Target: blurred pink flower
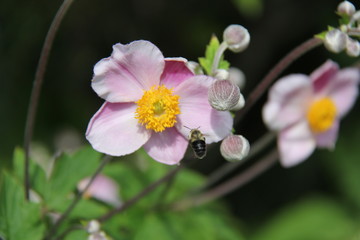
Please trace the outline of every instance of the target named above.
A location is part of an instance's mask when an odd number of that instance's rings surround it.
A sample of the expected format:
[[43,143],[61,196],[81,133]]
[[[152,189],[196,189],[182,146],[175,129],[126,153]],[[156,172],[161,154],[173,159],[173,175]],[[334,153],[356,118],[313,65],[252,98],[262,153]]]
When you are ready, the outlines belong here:
[[335,145],[338,133],[339,121],[350,109],[353,105],[358,94],[359,72],[357,68],[347,68],[340,70],[337,64],[332,61],[328,60],[309,76],[301,74],[294,74],[284,77],[276,82],[269,92],[269,98],[263,109],[263,118],[265,123],[271,130],[278,131],[278,145],[280,156],[280,162],[285,167],[291,167],[307,159],[312,153],[316,147],[333,149]]
[[229,112],[220,112],[215,110],[209,105],[207,96],[208,88],[216,79],[202,75],[194,75],[186,66],[186,60],[182,58],[165,58],[157,47],[148,41],[140,40],[126,45],[118,44],[114,45],[112,55],[98,62],[94,68],[94,76],[92,82],[92,87],[97,94],[106,101],[90,121],[86,134],[87,138],[95,150],[114,156],[120,156],[132,153],[142,146],[154,160],[167,164],[177,164],[184,156],[188,143],[187,137],[189,130],[183,127],[196,128],[200,126],[202,132],[206,134],[207,143],[219,141],[231,133],[233,120]]
[[[103,175],[98,175],[94,180],[87,190],[83,195],[86,199],[92,197],[116,207],[122,204],[121,203],[119,196],[119,191],[117,183],[115,182],[111,179]],[[90,178],[85,178],[79,182],[77,187],[79,191],[83,191],[88,184],[90,180]]]

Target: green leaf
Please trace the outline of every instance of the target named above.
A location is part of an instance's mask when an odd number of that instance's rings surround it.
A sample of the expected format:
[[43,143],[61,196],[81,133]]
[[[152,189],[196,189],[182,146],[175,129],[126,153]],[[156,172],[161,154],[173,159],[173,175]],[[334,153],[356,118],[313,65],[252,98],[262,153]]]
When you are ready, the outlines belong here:
[[262,229],[258,229],[255,235],[250,239],[253,240],[275,239],[278,240],[327,240],[350,239],[355,230],[355,225],[340,206],[326,198],[321,198],[317,198],[307,199],[294,205],[284,209],[266,224]]
[[91,176],[95,172],[98,167],[100,163],[99,159],[100,159],[101,154],[95,151],[90,147],[86,147],[72,155],[65,154],[55,161],[54,167],[49,180],[48,179],[46,191],[45,189],[44,193],[44,197],[46,203],[50,209],[64,209],[65,206],[64,201],[76,188],[78,182],[84,178]]
[[[213,35],[210,40],[209,44],[207,45],[205,53],[205,57],[200,57],[199,60],[200,66],[204,69],[206,74],[209,75],[213,74],[212,73],[211,69],[213,64],[214,58],[218,49],[220,45],[218,38],[214,35]],[[223,69],[228,69],[230,65],[228,61],[223,60],[223,57],[221,57],[218,68]]]
[[39,204],[25,201],[24,190],[21,184],[12,176],[8,173],[4,171],[0,194],[0,236],[8,240],[38,240],[42,239],[45,230],[44,225],[41,221],[41,209]]
[[[31,189],[42,196],[45,190],[46,192],[46,188],[47,180],[45,172],[42,167],[39,166],[34,160],[30,159],[29,166],[30,183]],[[19,181],[22,182],[24,181],[24,171],[25,155],[23,149],[22,149],[18,147],[14,149],[13,160],[13,164],[14,174]]]

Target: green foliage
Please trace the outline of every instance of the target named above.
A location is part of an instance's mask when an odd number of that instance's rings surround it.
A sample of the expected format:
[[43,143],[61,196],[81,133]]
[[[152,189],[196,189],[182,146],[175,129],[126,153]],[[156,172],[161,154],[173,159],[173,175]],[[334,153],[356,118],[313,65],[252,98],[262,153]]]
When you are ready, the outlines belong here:
[[265,240],[263,239],[273,240],[328,240],[349,239],[355,233],[355,223],[351,220],[340,206],[328,199],[319,197],[317,198],[311,198],[304,200],[285,209],[284,209],[273,218],[262,228],[256,232],[255,236],[252,237],[251,240]]
[[243,239],[236,228],[230,228],[231,223],[224,220],[222,215],[219,215],[215,212],[210,210],[206,210],[202,208],[195,208],[197,209],[192,209],[186,212],[172,213],[174,212],[151,213],[147,214],[139,229],[136,233],[134,238],[135,240],[146,239],[172,240],[191,239],[205,239],[209,240],[228,239],[240,240]]
[[[211,71],[214,60],[215,55],[220,45],[218,38],[214,35],[213,35],[210,40],[209,44],[207,45],[205,53],[205,57],[201,57],[199,58],[199,62],[201,66],[204,70],[207,75],[211,75],[212,73],[212,71]],[[219,63],[219,64],[218,68],[223,69],[228,69],[230,65],[226,60],[223,60],[223,57],[222,57]]]
[[[15,149],[13,161],[14,176],[6,173],[2,184],[0,200],[0,236],[10,240],[24,239],[41,240],[51,226],[48,213],[63,213],[74,199],[77,184],[80,180],[93,174],[99,164],[100,155],[89,147],[85,147],[72,155],[65,154],[56,159],[51,172],[47,172],[34,161],[30,162],[31,185],[40,199],[40,203],[25,202],[23,186],[24,152],[19,148]],[[181,198],[195,187],[203,183],[204,179],[201,175],[190,170],[182,169],[173,180],[159,187],[123,213],[117,215],[102,224],[102,229],[113,239],[141,239],[145,238],[168,239],[243,239],[239,231],[238,223],[223,209],[218,204],[205,206],[178,212],[170,209],[171,203]],[[103,173],[118,183],[120,187],[121,199],[125,201],[132,198],[153,182],[163,177],[172,167],[158,163],[150,158],[142,149],[120,161],[115,160],[106,166]],[[81,226],[80,222],[98,218],[111,210],[111,206],[91,198],[89,199],[82,199],[57,231],[57,237],[75,224]],[[84,229],[72,231],[64,238],[68,240],[86,240],[88,235]]]
[[42,239],[45,228],[44,224],[41,220],[41,209],[40,204],[26,201],[25,202],[24,189],[21,183],[7,172],[4,172],[2,182],[0,194],[0,236],[8,240],[33,240]]
[[[324,152],[323,155],[326,162],[324,165],[329,169],[335,182],[337,185],[339,190],[351,204],[357,207],[357,214],[360,215],[360,189],[359,185],[360,181],[360,149],[357,144],[360,138],[360,128],[349,128],[341,132],[340,136],[336,145],[335,151],[331,152]],[[356,126],[357,123],[354,122],[353,126]]]

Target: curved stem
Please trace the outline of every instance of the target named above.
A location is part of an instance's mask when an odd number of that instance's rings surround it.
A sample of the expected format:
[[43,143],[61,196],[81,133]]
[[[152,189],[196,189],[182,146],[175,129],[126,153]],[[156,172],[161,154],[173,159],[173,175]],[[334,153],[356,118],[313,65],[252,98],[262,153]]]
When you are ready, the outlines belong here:
[[218,69],[221,58],[223,54],[227,48],[228,46],[226,42],[224,42],[226,41],[222,42],[217,50],[215,55],[214,58],[211,70],[211,74],[212,76],[214,75],[216,70]]
[[267,170],[277,162],[278,157],[278,153],[276,149],[272,151],[262,159],[245,171],[239,174],[225,182],[212,189],[204,193],[197,196],[188,198],[183,200],[181,200],[173,205],[173,209],[178,210],[184,210],[190,207],[201,205],[219,198],[244,185],[254,179],[262,173]]
[[78,203],[81,199],[83,195],[88,189],[95,179],[105,166],[105,165],[111,161],[112,157],[108,155],[106,155],[99,166],[95,172],[92,176],[90,180],[83,190],[84,191],[82,191],[78,193],[73,201],[66,210],[56,222],[52,228],[50,229],[49,233],[45,239],[51,239],[53,235],[54,236],[55,236],[57,228],[60,226],[63,221],[67,218],[74,208]]
[[29,154],[30,144],[33,134],[34,125],[40,93],[49,56],[50,51],[56,34],[65,14],[69,8],[73,1],[74,0],[64,0],[52,22],[45,39],[43,47],[41,53],[36,71],[28,109],[27,117],[25,125],[24,142],[25,159],[24,176],[25,194],[27,201],[29,198],[30,185],[29,166]]
[[235,170],[264,149],[270,143],[275,139],[276,135],[276,134],[272,132],[268,132],[258,139],[255,143],[251,145],[250,151],[248,156],[240,161],[235,163],[229,163],[231,162],[226,163],[215,171],[211,173],[207,179],[207,181],[201,187],[197,188],[194,192],[199,192],[209,187],[220,180],[221,179],[228,174]]
[[186,164],[181,164],[176,167],[169,172],[163,177],[155,182],[151,184],[135,196],[124,203],[119,207],[114,209],[106,214],[97,219],[101,222],[103,222],[109,219],[114,216],[114,215],[122,212],[134,204],[147,195],[155,189],[160,185],[168,180],[172,179],[185,165]]
[[292,63],[297,59],[307,52],[314,48],[318,46],[322,43],[322,40],[315,38],[311,38],[295,48],[290,52],[275,65],[272,69],[260,82],[255,89],[251,92],[249,96],[246,100],[246,104],[238,113],[235,118],[235,123],[239,122],[242,118],[248,111],[256,102],[268,88],[275,79]]

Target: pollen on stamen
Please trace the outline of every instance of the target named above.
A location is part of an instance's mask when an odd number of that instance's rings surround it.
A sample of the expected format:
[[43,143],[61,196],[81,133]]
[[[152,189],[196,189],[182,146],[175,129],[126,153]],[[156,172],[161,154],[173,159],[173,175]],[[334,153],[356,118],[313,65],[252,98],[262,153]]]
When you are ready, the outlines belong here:
[[149,89],[151,90],[145,91],[141,99],[136,102],[138,106],[136,110],[135,117],[143,125],[148,129],[152,129],[156,132],[163,132],[166,128],[173,127],[176,122],[176,115],[180,114],[179,101],[179,95],[173,95],[172,89],[168,89],[163,85],[160,86],[154,86]]
[[307,114],[307,119],[310,127],[314,133],[320,133],[325,131],[329,129],[333,126],[336,117],[337,111],[336,107],[333,101],[329,98],[325,97],[314,102],[309,108]]

